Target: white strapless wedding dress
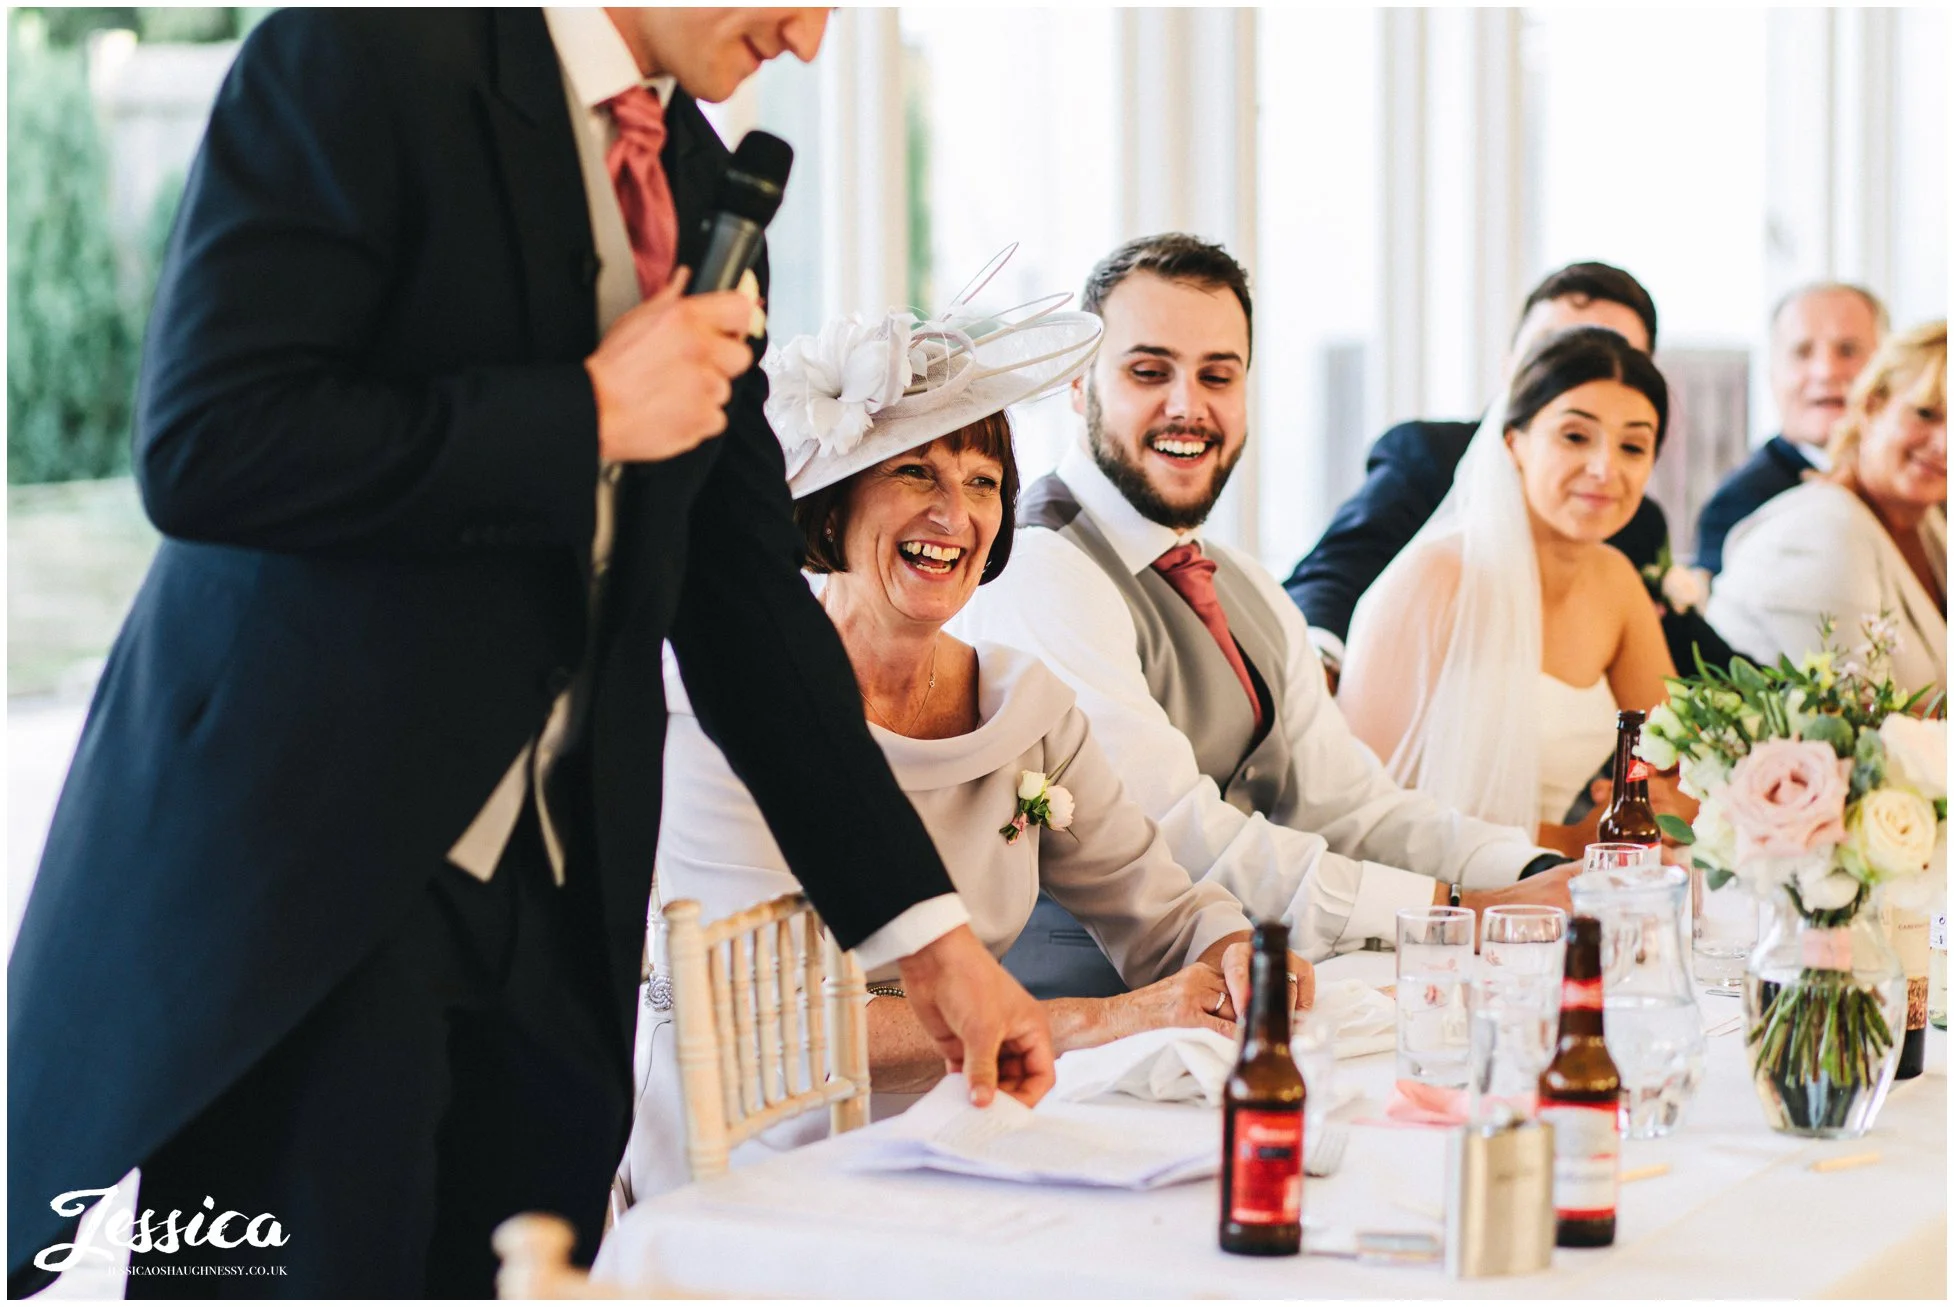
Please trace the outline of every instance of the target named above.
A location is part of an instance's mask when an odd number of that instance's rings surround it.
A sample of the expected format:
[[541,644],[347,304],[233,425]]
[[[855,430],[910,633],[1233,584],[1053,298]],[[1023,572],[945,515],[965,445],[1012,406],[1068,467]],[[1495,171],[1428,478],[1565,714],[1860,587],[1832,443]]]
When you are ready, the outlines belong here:
[[1538,704],[1539,820],[1546,823],[1562,823],[1571,804],[1612,755],[1615,746],[1617,702],[1605,675],[1586,688],[1577,688],[1542,671]]

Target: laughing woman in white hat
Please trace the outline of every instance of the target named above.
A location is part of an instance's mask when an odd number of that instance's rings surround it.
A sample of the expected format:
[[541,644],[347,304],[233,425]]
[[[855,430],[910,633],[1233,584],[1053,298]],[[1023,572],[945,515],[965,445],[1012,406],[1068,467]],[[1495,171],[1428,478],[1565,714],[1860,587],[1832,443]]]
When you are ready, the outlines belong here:
[[[1217,885],[1195,882],[1172,858],[1155,827],[1124,794],[1066,686],[1034,657],[1003,645],[963,643],[942,631],[982,583],[1001,572],[1010,554],[1018,478],[1006,408],[1067,384],[1090,361],[1102,328],[1095,315],[1045,311],[1013,324],[952,311],[920,324],[908,313],[843,319],[769,357],[769,417],[782,440],[809,572],[823,576],[822,602],[837,626],[861,687],[863,711],[897,778],[933,835],[979,938],[1000,957],[1022,931],[1042,887],[1088,928],[1133,991],[1113,998],[1048,1000],[1056,1051],[1092,1046],[1151,1028],[1204,1025],[1230,1034],[1246,995],[1249,924],[1237,902]],[[670,725],[655,902],[697,898],[708,922],[797,887],[752,798],[691,714],[679,680],[667,666]],[[656,980],[638,1032],[638,1117],[620,1176],[626,1202],[684,1183],[682,1110],[668,1004]],[[898,1110],[942,1075],[942,1060],[898,989],[880,974],[870,975],[869,1054],[875,1116]],[[789,1148],[826,1132],[825,1114],[811,1114],[769,1132],[759,1145]],[[1292,958],[1299,1006],[1313,997],[1308,963]]]

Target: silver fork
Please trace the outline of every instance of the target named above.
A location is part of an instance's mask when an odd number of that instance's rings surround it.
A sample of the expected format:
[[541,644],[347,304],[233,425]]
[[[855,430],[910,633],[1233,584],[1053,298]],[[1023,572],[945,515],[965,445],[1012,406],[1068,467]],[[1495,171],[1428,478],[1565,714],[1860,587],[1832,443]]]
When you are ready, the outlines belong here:
[[1327,1122],[1306,1139],[1305,1148],[1304,1168],[1307,1175],[1320,1178],[1332,1175],[1341,1164],[1349,1139],[1349,1127]]

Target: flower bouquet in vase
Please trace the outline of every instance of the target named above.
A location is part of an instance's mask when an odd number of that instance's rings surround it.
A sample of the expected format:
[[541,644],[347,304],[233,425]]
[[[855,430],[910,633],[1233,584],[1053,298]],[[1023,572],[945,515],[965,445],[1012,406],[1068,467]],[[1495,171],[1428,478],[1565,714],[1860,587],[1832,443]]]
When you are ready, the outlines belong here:
[[1669,838],[1687,845],[1712,890],[1733,879],[1772,910],[1745,971],[1746,1043],[1755,1085],[1775,1130],[1824,1138],[1858,1136],[1870,1127],[1892,1078],[1905,1014],[1904,974],[1877,921],[1877,906],[1920,908],[1945,870],[1946,736],[1940,696],[1928,688],[1911,693],[1891,680],[1894,624],[1882,618],[1863,625],[1864,643],[1849,655],[1832,647],[1832,623],[1821,626],[1821,653],[1763,668],[1736,657],[1725,672],[1698,661],[1698,677],[1668,681],[1670,700],[1649,713],[1637,754],[1658,769],[1680,766],[1680,787],[1701,804],[1693,825],[1664,814],[1659,820]]

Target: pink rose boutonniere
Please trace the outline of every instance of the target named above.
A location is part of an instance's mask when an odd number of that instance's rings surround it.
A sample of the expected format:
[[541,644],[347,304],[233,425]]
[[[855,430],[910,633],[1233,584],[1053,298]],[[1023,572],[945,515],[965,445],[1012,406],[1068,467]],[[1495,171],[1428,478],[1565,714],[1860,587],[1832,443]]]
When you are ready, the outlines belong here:
[[1845,840],[1844,814],[1852,762],[1839,757],[1829,743],[1775,738],[1758,742],[1731,770],[1728,785],[1722,796],[1723,810],[1738,837],[1738,858],[1754,855],[1792,859]]
[[1017,791],[1016,809],[1011,821],[998,831],[1009,845],[1032,826],[1043,825],[1054,831],[1066,831],[1072,823],[1075,813],[1075,801],[1069,790],[1056,783],[1056,776],[1065,769],[1061,768],[1049,778],[1044,772],[1022,771]]

